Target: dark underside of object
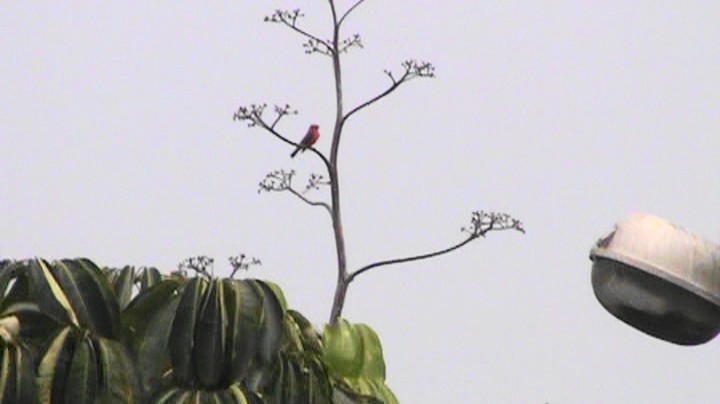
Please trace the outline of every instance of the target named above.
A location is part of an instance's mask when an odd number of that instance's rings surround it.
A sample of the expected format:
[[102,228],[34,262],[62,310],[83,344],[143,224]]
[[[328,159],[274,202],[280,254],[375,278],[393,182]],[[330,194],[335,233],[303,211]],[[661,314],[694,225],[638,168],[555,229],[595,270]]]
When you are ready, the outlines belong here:
[[680,345],[697,345],[707,342],[720,333],[720,307],[695,293],[671,282],[629,265],[610,259],[594,256],[592,271],[592,286],[597,299],[609,312],[622,321],[652,336]]

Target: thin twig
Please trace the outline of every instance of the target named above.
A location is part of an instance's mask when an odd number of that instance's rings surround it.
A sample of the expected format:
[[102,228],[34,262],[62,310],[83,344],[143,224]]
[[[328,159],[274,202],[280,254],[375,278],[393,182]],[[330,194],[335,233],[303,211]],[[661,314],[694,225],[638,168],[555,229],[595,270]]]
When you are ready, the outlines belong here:
[[248,271],[251,266],[258,265],[262,265],[262,261],[257,258],[253,257],[246,261],[247,256],[243,253],[239,254],[241,255],[229,257],[228,260],[230,264],[233,269],[229,277],[229,278],[233,278],[237,272],[241,270]]
[[312,190],[319,190],[321,186],[330,186],[331,182],[324,177],[324,176],[320,174],[312,173],[308,179],[308,182],[303,192],[301,193],[305,194]]
[[354,34],[352,37],[345,39],[340,42],[340,46],[338,49],[338,53],[342,53],[347,52],[350,48],[354,47],[358,47],[363,48],[363,45],[361,37],[359,34]]
[[402,84],[416,78],[431,78],[435,77],[433,65],[428,62],[413,60],[403,61],[402,66],[404,70],[402,74],[399,78],[396,78],[390,70],[385,70],[384,73],[388,76],[392,83],[390,87],[383,92],[369,100],[359,105],[346,114],[343,118],[343,124],[354,114],[364,108],[376,102],[385,97],[394,91]]
[[282,141],[295,147],[301,147],[314,153],[322,160],[326,167],[328,174],[332,172],[329,159],[321,152],[313,147],[307,147],[291,140],[276,131],[275,127],[281,118],[287,115],[296,114],[297,110],[289,112],[289,105],[284,106],[286,112],[281,112],[282,108],[276,107],[276,114],[278,115],[274,120],[272,124],[268,124],[263,118],[263,114],[266,107],[265,104],[258,105],[253,103],[249,106],[241,106],[235,113],[233,119],[240,121],[247,121],[249,127],[259,126],[269,132]]
[[306,203],[312,206],[321,206],[332,216],[332,210],[331,206],[324,202],[316,201],[311,200],[298,191],[293,186],[292,181],[295,174],[294,170],[287,171],[283,170],[277,170],[266,174],[265,178],[259,184],[259,193],[263,191],[268,192],[282,192],[287,191],[294,195]]
[[366,0],[359,0],[345,12],[338,22],[338,26],[342,25],[343,22],[348,15],[356,8],[362,3]]
[[476,236],[470,236],[462,242],[447,248],[430,253],[407,257],[381,261],[367,265],[351,273],[347,278],[347,282],[351,282],[357,276],[371,269],[382,266],[402,263],[425,259],[445,254],[453,251],[467,244],[477,238]]
[[[265,17],[265,21],[277,23],[281,23],[308,39],[308,43],[305,45],[308,54],[315,51],[329,55],[333,54],[333,48],[329,43],[297,26],[297,19],[303,16],[299,10],[288,11],[284,10],[276,10],[271,16]],[[322,45],[321,49],[316,45]]]
[[316,43],[324,45],[327,47],[329,52],[332,52],[332,50],[325,41],[320,39],[314,35],[310,34],[294,25],[290,25],[286,23],[284,24],[286,25],[295,31],[308,38]]
[[367,265],[351,273],[347,278],[348,283],[352,281],[357,276],[371,269],[388,265],[403,263],[436,257],[453,251],[465,245],[474,240],[485,236],[488,232],[495,231],[514,230],[525,233],[522,222],[504,213],[477,211],[472,213],[470,226],[461,228],[461,231],[469,234],[468,238],[461,242],[450,247],[444,249],[429,253],[400,258],[381,261]]
[[214,274],[214,259],[210,257],[206,256],[198,256],[196,257],[191,257],[184,260],[179,264],[177,269],[179,273],[184,273],[189,270],[193,271],[197,274],[202,276],[209,280],[213,278]]
[[288,188],[288,191],[299,198],[306,203],[312,206],[320,206],[324,208],[332,218],[332,209],[329,204],[319,201],[314,201],[310,200],[293,188]]
[[404,82],[402,78],[401,80],[394,81],[392,85],[386,90],[380,94],[365,102],[359,105],[346,114],[343,118],[343,123],[347,121],[352,115],[364,108],[378,101],[391,93],[395,90]]

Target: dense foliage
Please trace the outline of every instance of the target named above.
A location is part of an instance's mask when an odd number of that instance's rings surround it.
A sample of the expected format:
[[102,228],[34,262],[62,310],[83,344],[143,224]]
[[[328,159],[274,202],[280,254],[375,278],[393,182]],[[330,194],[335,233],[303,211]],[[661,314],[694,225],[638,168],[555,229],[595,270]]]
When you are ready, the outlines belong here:
[[191,278],[178,273],[163,275],[153,268],[101,269],[88,259],[49,261],[35,259],[22,261],[0,261],[0,402],[27,403],[275,403],[282,404],[305,403],[398,403],[385,383],[385,366],[378,337],[368,326],[341,321],[324,329],[321,336],[298,311],[289,309],[280,288],[273,283],[252,279],[219,279],[202,272]]

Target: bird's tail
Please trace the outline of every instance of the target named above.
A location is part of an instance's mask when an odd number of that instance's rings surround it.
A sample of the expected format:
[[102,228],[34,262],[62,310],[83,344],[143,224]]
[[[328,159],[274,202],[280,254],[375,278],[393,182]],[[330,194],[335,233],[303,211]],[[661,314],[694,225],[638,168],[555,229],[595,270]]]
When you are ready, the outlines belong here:
[[290,156],[292,158],[294,158],[302,149],[302,148],[298,146]]

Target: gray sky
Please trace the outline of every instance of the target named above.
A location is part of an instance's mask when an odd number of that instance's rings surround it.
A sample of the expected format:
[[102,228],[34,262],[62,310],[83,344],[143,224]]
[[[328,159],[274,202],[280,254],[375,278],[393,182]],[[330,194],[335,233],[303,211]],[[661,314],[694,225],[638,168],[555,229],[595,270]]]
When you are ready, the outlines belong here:
[[[389,82],[382,72],[408,58],[430,59],[437,67],[437,79],[413,81],[349,122],[341,147],[341,192],[350,267],[447,246],[460,240],[472,209],[504,210],[524,220],[528,234],[496,233],[446,257],[368,272],[351,285],[344,315],[352,321],[369,323],[382,337],[390,386],[403,403],[703,403],[718,402],[720,358],[717,342],[687,349],[650,338],[616,320],[597,303],[590,285],[589,247],[619,219],[638,210],[662,216],[715,242],[720,241],[720,44],[720,7],[716,2],[634,1],[411,1],[367,1],[348,21],[346,34],[361,32],[366,46],[344,57],[346,105],[355,105],[383,90]],[[335,282],[334,248],[328,215],[285,194],[257,195],[257,184],[270,169],[296,168],[299,178],[323,168],[309,153],[290,161],[290,147],[231,120],[237,106],[254,102],[291,103],[301,114],[280,124],[281,131],[298,140],[312,121],[321,125],[320,149],[328,153],[335,105],[328,58],[303,55],[299,36],[261,20],[276,8],[304,8],[306,27],[326,38],[330,33],[326,1],[243,1],[197,5],[189,2],[106,2],[74,8],[57,2],[2,2],[0,15],[0,255],[14,258],[87,256],[102,265],[153,265],[169,271],[186,256],[204,254],[216,257],[216,271],[227,273],[226,257],[242,251],[261,258],[264,265],[249,275],[279,281],[292,305],[316,323],[327,321]]]

